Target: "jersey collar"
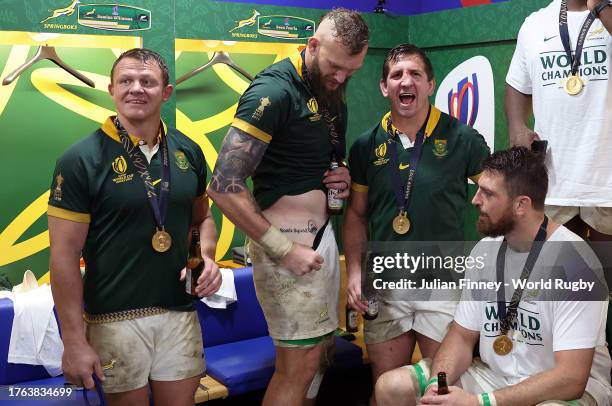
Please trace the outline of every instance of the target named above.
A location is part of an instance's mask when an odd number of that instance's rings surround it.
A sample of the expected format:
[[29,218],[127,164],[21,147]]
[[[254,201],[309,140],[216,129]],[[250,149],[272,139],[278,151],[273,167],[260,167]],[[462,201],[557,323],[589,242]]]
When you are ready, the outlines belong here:
[[[440,119],[441,115],[441,111],[434,106],[430,104],[430,111],[429,118],[425,130],[425,137],[429,137],[435,129]],[[389,120],[391,116],[391,112],[390,111],[384,115],[381,121],[381,125],[384,131],[387,131]],[[393,134],[401,133],[402,132],[391,123],[391,129],[393,132]]]
[[[101,128],[104,133],[112,139],[118,142],[121,142],[118,132],[113,122],[115,116],[111,116],[106,119],[106,121],[102,124]],[[132,134],[128,134],[131,140],[134,145],[139,145],[141,138]],[[164,133],[167,134],[167,127],[163,120],[160,120],[164,130]],[[157,142],[159,143],[161,139],[161,130],[158,135]]]

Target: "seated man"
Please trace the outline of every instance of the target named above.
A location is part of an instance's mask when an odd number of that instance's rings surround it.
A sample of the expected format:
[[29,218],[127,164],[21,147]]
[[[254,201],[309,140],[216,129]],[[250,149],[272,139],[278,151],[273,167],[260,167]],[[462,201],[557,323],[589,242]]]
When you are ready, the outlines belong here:
[[[469,296],[470,291],[465,288],[453,322],[433,361],[426,359],[413,366],[406,366],[385,373],[378,381],[375,388],[378,405],[413,405],[420,400],[420,404],[453,405],[600,405],[609,405],[611,400],[610,373],[610,357],[605,348],[604,332],[608,302],[604,299],[608,289],[595,300],[536,300],[529,289],[514,291],[512,280],[536,281],[528,275],[550,267],[548,263],[571,265],[562,267],[567,275],[579,269],[581,279],[601,271],[601,266],[588,248],[584,252],[567,255],[558,245],[583,244],[581,239],[566,228],[551,221],[543,214],[548,182],[546,169],[533,153],[522,147],[514,147],[508,150],[497,152],[483,162],[483,172],[478,181],[479,188],[473,200],[480,213],[477,226],[480,232],[488,237],[479,242],[470,255],[484,257],[485,268],[466,272],[465,279],[472,281],[484,280],[482,272],[493,268],[493,282],[498,271],[508,285],[499,307],[494,290],[489,298]],[[456,386],[450,386],[448,395],[437,393],[437,372],[445,372],[449,383],[456,382]],[[479,345],[481,360],[472,360],[475,343]],[[589,268],[575,268],[575,263],[584,264]]]

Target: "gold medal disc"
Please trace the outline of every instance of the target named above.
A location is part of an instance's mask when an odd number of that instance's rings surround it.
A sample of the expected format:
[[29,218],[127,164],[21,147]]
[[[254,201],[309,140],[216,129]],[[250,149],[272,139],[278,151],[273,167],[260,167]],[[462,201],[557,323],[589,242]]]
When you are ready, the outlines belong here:
[[510,338],[506,335],[501,335],[494,340],[493,347],[494,351],[497,355],[504,356],[508,354],[512,351],[513,344]]
[[564,85],[564,90],[570,95],[575,95],[579,94],[582,90],[584,86],[584,83],[582,79],[577,75],[571,75],[566,81]]
[[169,250],[172,244],[172,239],[169,233],[164,230],[157,230],[155,234],[153,235],[152,240],[152,245],[154,250],[161,253],[165,252]]
[[406,213],[407,212],[401,212],[395,217],[393,221],[393,228],[396,233],[401,234],[406,234],[409,230],[411,225]]

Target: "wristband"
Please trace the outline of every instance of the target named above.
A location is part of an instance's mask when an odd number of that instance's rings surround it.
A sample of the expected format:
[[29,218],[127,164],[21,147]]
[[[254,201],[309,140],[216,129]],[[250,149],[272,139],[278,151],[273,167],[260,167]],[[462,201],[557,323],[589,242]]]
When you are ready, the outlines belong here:
[[270,226],[268,229],[257,242],[266,252],[271,259],[279,260],[285,257],[293,247],[294,243],[284,235],[274,226]]
[[486,392],[481,394],[477,395],[479,406],[496,406],[496,400],[494,395],[493,392]]

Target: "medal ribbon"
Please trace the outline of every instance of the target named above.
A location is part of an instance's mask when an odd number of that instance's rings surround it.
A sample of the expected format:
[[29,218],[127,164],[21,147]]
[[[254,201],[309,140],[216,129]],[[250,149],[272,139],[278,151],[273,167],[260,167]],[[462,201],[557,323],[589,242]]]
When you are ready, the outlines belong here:
[[[345,132],[338,131],[336,124],[336,120],[342,120],[341,113],[341,109],[337,109],[337,117],[332,117],[328,106],[321,106],[321,115],[322,115],[326,125],[329,129],[330,141],[334,149],[334,152],[332,158],[339,162],[343,161],[345,154]],[[308,71],[306,67],[305,58],[305,48],[300,54],[302,61],[302,76],[305,82],[308,91],[312,97],[316,99],[316,97],[311,90]]]
[[[401,178],[398,160],[398,154],[397,149],[401,143],[396,141],[394,145],[390,144],[390,159],[391,163],[390,178],[395,197],[397,207],[400,212],[406,211],[410,198],[420,159],[425,136],[425,131],[431,110],[431,105],[425,122],[416,135],[414,146],[410,159],[409,166],[409,172],[407,181],[405,186],[402,186]],[[389,114],[386,131],[392,139],[399,141],[396,133],[393,128],[391,117]]]
[[590,27],[595,19],[594,13],[589,13],[582,26],[578,37],[574,57],[572,57],[570,41],[567,18],[567,0],[562,0],[560,10],[559,21],[560,37],[568,59],[571,63],[571,73],[574,77],[577,74],[581,59],[583,46]]
[[[497,293],[498,314],[501,327],[501,336],[506,335],[509,329],[510,323],[517,315],[517,309],[523,293],[523,288],[519,286],[513,294],[508,308],[506,308],[504,283]],[[543,246],[547,235],[546,230],[548,223],[548,218],[544,215],[544,219],[539,228],[520,276],[521,281],[528,279]],[[504,273],[507,242],[504,238],[498,252],[496,265],[497,281],[504,282]]]
[[136,168],[144,184],[148,200],[156,221],[158,230],[163,230],[168,204],[170,188],[170,180],[169,153],[165,133],[162,124],[161,129],[162,133],[160,147],[162,154],[162,176],[159,197],[157,194],[149,170],[149,166],[145,156],[139,148],[133,144],[127,132],[120,122],[117,116],[113,121],[118,131],[122,145],[134,167]]

